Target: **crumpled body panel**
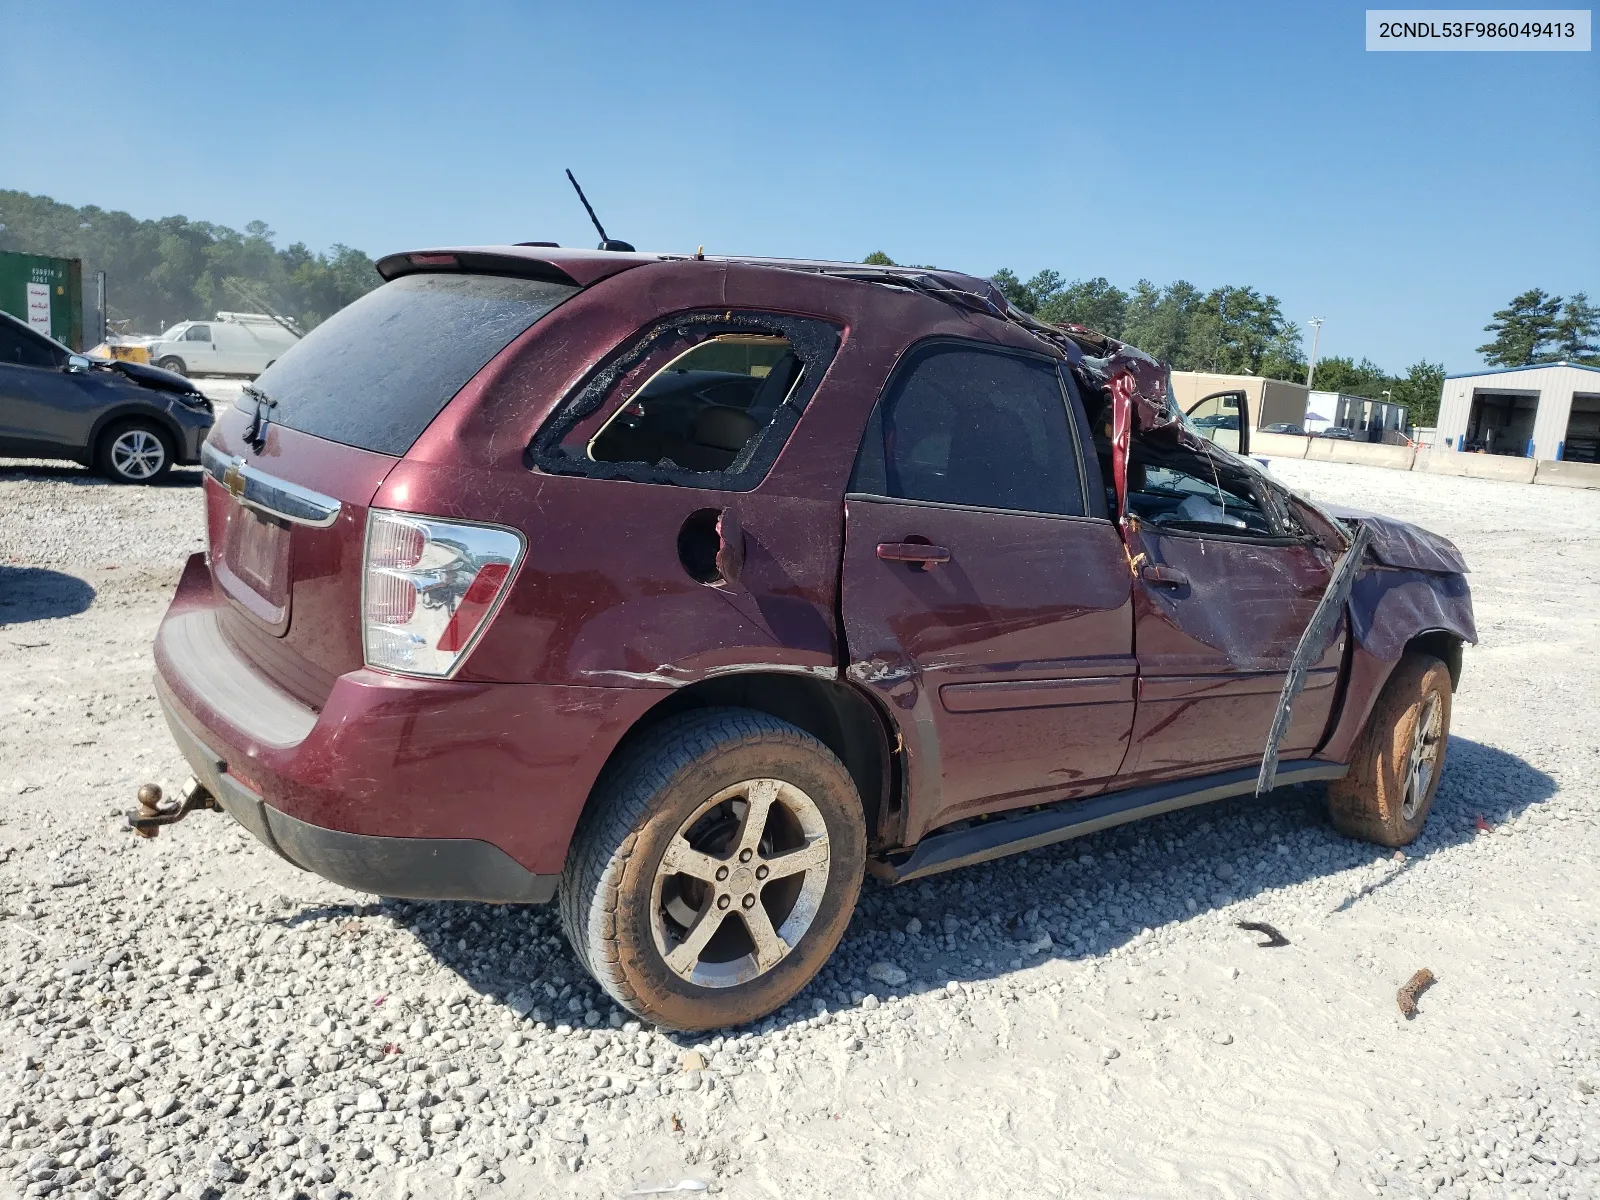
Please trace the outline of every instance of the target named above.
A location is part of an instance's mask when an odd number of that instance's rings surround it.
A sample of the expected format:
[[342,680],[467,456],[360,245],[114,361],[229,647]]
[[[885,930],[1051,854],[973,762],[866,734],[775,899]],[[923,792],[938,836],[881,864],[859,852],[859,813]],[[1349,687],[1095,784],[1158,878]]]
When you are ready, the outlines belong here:
[[1372,539],[1369,551],[1370,556],[1386,566],[1432,573],[1465,574],[1469,570],[1457,547],[1446,538],[1406,522],[1382,515],[1340,506],[1324,505],[1323,510],[1345,521],[1358,521],[1372,529]]
[[1466,563],[1458,548],[1448,539],[1399,519],[1340,506],[1326,506],[1323,510],[1347,522],[1358,522],[1371,532],[1367,565],[1354,585],[1349,604],[1352,631],[1358,644],[1382,662],[1397,661],[1409,639],[1434,630],[1448,631],[1468,643],[1477,642]]
[[1368,568],[1356,579],[1349,605],[1352,631],[1358,643],[1372,655],[1385,663],[1397,660],[1409,639],[1434,630],[1448,631],[1469,644],[1477,641],[1469,586],[1463,573],[1445,574],[1389,567]]

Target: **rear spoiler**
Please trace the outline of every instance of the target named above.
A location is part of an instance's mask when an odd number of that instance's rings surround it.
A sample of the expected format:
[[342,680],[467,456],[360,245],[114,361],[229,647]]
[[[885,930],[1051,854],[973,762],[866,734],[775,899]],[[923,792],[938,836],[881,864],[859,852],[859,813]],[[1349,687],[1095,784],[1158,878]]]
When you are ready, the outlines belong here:
[[412,251],[386,255],[375,263],[376,270],[386,282],[405,275],[431,272],[507,275],[567,284],[582,287],[634,267],[661,261],[656,255],[566,250],[556,247],[464,247]]

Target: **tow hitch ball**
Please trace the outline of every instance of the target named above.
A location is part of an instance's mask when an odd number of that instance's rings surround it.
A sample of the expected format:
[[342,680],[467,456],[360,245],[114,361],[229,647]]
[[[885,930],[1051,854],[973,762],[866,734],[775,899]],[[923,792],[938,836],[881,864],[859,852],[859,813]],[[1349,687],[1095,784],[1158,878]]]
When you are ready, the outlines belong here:
[[127,828],[141,838],[155,838],[161,827],[175,823],[196,810],[221,810],[215,798],[191,775],[183,785],[178,800],[164,803],[162,790],[157,784],[147,783],[141,786],[137,794],[138,809],[126,812]]

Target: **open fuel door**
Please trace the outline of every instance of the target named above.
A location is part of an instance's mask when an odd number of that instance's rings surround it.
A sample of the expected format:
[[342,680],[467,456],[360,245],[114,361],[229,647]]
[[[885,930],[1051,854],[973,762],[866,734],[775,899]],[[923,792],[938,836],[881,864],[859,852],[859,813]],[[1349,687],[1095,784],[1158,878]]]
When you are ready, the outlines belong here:
[[1242,456],[1249,453],[1250,412],[1248,397],[1243,390],[1231,389],[1210,394],[1200,399],[1187,410],[1190,423],[1198,433],[1223,449]]

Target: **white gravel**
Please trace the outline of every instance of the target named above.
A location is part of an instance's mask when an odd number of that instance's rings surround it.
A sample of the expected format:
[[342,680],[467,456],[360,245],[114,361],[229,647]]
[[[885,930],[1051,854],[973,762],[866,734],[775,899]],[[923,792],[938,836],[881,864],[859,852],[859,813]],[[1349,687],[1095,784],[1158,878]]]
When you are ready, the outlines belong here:
[[[0,465],[0,995],[0,1195],[393,1197],[462,1195],[607,1197],[695,1178],[728,1196],[1600,1196],[1600,1018],[1596,672],[1600,625],[1600,494],[1284,461],[1278,474],[1320,496],[1413,517],[1457,539],[1471,564],[1483,645],[1468,652],[1449,761],[1427,835],[1403,858],[1331,834],[1314,787],[1187,812],[897,890],[870,885],[839,954],[799,1002],[758,1028],[709,1039],[666,1036],[624,1021],[576,966],[550,910],[378,902],[294,871],[221,816],[201,813],[149,843],[120,832],[121,814],[146,779],[174,787],[186,773],[151,699],[149,642],[185,555],[201,543],[199,492],[191,470],[163,489],[112,488],[71,467]],[[1439,977],[1412,1022],[1400,1016],[1395,991],[1421,966]],[[1272,922],[1292,945],[1260,950],[1239,919]]]

